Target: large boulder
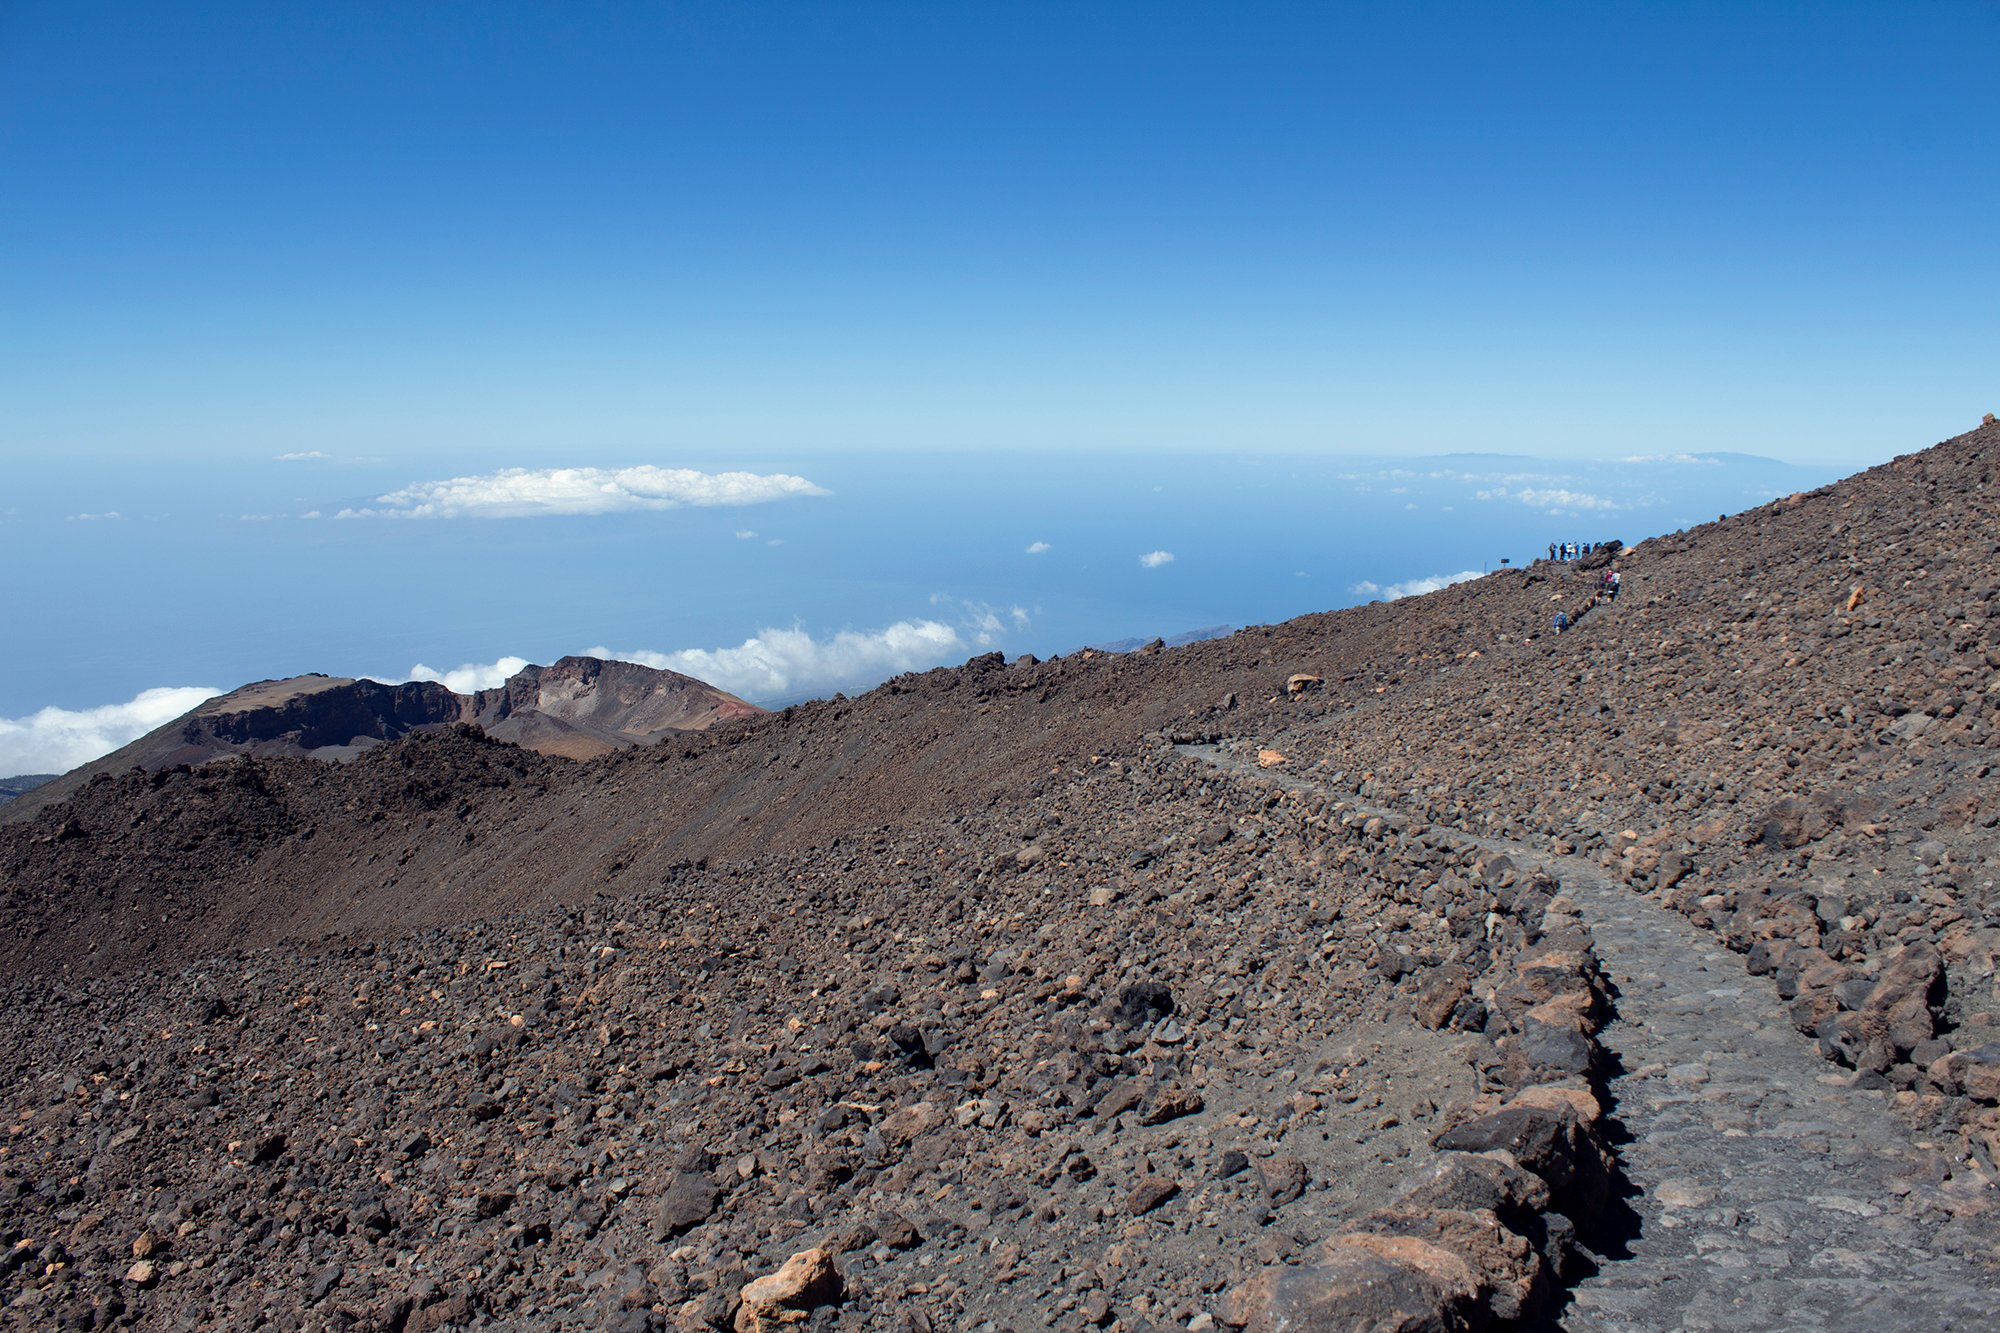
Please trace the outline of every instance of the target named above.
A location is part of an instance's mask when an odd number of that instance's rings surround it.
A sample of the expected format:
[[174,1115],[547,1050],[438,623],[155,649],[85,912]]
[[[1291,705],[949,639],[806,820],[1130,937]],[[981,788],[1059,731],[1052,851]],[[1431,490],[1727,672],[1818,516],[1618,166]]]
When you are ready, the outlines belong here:
[[1927,1071],[1932,1081],[1946,1092],[1962,1095],[1988,1105],[2000,1104],[2000,1042],[1989,1042],[1977,1047],[1952,1052],[1934,1062]]
[[1223,1321],[1252,1333],[1304,1333],[1308,1330],[1372,1330],[1378,1333],[1454,1333],[1477,1325],[1483,1284],[1471,1265],[1453,1252],[1419,1238],[1354,1234],[1330,1241],[1314,1264],[1269,1268],[1232,1292],[1223,1307]]
[[1469,970],[1459,963],[1444,963],[1430,971],[1419,984],[1413,1004],[1413,1016],[1421,1026],[1433,1030],[1445,1027],[1452,1019],[1459,1006],[1470,994],[1472,978]]
[[655,1218],[655,1233],[657,1240],[675,1237],[705,1222],[715,1212],[721,1193],[707,1175],[684,1171],[677,1174],[662,1197]]
[[778,1271],[752,1281],[741,1290],[734,1326],[736,1333],[767,1333],[804,1322],[815,1308],[836,1303],[844,1292],[843,1278],[828,1251],[817,1247],[792,1255]]
[[1609,1195],[1611,1175],[1607,1153],[1593,1130],[1570,1104],[1536,1105],[1516,1101],[1442,1132],[1433,1142],[1439,1150],[1478,1153],[1502,1150],[1549,1185],[1553,1207],[1582,1225],[1599,1215]]
[[1404,1211],[1443,1210],[1491,1212],[1510,1225],[1525,1216],[1547,1208],[1551,1197],[1546,1182],[1500,1153],[1439,1152],[1427,1160],[1399,1185],[1393,1196],[1395,1206]]
[[1861,1008],[1871,1019],[1871,1035],[1878,1035],[1902,1057],[1935,1035],[1934,1010],[1944,997],[1945,972],[1941,956],[1928,942],[1903,945],[1889,961]]
[[1481,1304],[1497,1319],[1511,1323],[1531,1316],[1541,1308],[1549,1293],[1548,1269],[1529,1238],[1503,1225],[1492,1211],[1391,1209],[1375,1212],[1361,1219],[1356,1230],[1375,1235],[1405,1237],[1423,1241],[1463,1260],[1479,1280]]

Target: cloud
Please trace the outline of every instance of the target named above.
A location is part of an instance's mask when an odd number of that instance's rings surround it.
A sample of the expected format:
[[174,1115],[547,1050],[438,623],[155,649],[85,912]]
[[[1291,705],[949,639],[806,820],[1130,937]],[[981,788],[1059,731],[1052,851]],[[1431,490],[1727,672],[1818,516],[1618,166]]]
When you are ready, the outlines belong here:
[[[964,660],[976,652],[995,647],[1008,631],[1026,629],[1033,621],[1027,607],[964,600],[943,592],[930,596],[933,615],[906,618],[879,630],[842,630],[819,638],[800,626],[789,629],[764,628],[734,647],[661,652],[647,649],[616,650],[600,645],[580,650],[582,655],[626,661],[692,676],[749,699],[791,698],[871,687],[892,676]],[[371,678],[392,684],[410,680],[434,680],[461,694],[496,687],[529,664],[523,657],[505,656],[490,664],[468,663],[444,672],[419,663],[402,676],[378,675]]]
[[381,465],[385,460],[379,456],[337,455],[318,450],[308,450],[281,453],[273,456],[275,461],[326,461],[344,465]]
[[343,509],[336,518],[396,517],[409,518],[510,518],[558,515],[592,515],[698,506],[747,505],[794,497],[827,495],[828,491],[803,478],[787,474],[711,473],[646,465],[619,469],[581,468],[530,469],[513,468],[480,475],[422,482],[379,496],[371,507]]
[[1543,488],[1525,487],[1511,491],[1505,486],[1477,492],[1475,498],[1482,501],[1510,499],[1523,504],[1550,512],[1585,510],[1615,510],[1627,507],[1611,497],[1563,488]]
[[119,520],[123,517],[117,510],[98,513],[80,513],[67,516],[69,521],[96,521]]
[[741,529],[734,532],[735,538],[741,540],[747,540],[755,538],[757,535],[756,531],[751,529]]
[[1625,507],[1611,497],[1561,488],[1547,489],[1521,489],[1514,497],[1521,502],[1535,507],[1550,508],[1596,510],[1611,510]]
[[506,656],[491,664],[463,664],[456,668],[442,672],[420,663],[413,666],[407,675],[395,681],[382,677],[372,677],[391,684],[409,681],[435,681],[443,684],[454,693],[471,694],[481,690],[496,688],[530,664],[524,657]]
[[1394,600],[1409,596],[1420,595],[1482,577],[1482,571],[1466,570],[1454,574],[1430,576],[1384,586],[1366,580],[1351,586],[1350,592],[1381,600]]
[[1034,555],[1045,553],[1052,548],[1049,542],[1038,540],[1028,545],[1025,549],[1025,554]]
[[40,773],[61,773],[101,757],[177,717],[222,692],[211,687],[157,687],[142,691],[129,702],[78,710],[49,707],[19,719],[0,719],[0,776]]
[[1658,463],[1684,465],[1704,465],[1719,466],[1722,461],[1719,457],[1698,455],[1687,453],[1627,456],[1618,461],[1628,464],[1654,464]]
[[1174,561],[1175,557],[1173,553],[1161,549],[1143,554],[1138,557],[1140,564],[1146,568],[1157,568]]
[[958,629],[939,620],[906,619],[875,631],[843,630],[819,639],[803,629],[763,629],[736,647],[682,650],[668,653],[591,648],[590,655],[624,660],[693,676],[749,699],[784,697],[821,690],[872,685],[894,675],[941,665],[970,655],[971,646]]
[[930,597],[931,606],[955,609],[958,628],[965,632],[975,646],[986,648],[994,645],[1010,624],[1017,629],[1026,628],[1032,619],[1030,613],[1018,604],[1002,608],[983,601],[966,601],[945,593],[933,593]]

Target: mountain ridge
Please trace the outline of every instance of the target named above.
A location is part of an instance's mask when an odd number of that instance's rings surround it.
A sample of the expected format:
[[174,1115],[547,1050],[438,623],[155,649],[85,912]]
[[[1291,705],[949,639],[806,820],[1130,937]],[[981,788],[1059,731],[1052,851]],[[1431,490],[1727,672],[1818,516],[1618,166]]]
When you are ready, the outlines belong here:
[[149,772],[241,754],[346,761],[365,750],[418,732],[467,722],[529,749],[573,759],[590,758],[623,746],[654,743],[664,736],[759,715],[763,709],[686,675],[627,662],[572,655],[545,667],[529,664],[498,686],[459,695],[436,681],[388,682],[315,674],[253,682],[215,697],[111,753],[20,793],[0,811],[0,820],[18,820],[65,799],[98,776],[137,768]]

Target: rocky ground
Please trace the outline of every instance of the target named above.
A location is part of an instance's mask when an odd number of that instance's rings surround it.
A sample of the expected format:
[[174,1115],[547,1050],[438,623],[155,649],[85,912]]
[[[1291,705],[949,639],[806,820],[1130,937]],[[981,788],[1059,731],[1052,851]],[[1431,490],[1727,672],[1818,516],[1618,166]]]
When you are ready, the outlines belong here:
[[[1991,1176],[1975,1162],[1911,1133],[1882,1092],[1826,1070],[1816,1049],[1793,1036],[1779,989],[1671,909],[1638,896],[1582,857],[1545,856],[1499,839],[1478,838],[1468,844],[1521,857],[1557,874],[1604,957],[1617,1017],[1602,1032],[1619,1159],[1633,1215],[1598,1232],[1601,1249],[1614,1257],[1571,1289],[1568,1326],[1647,1330],[1983,1328],[1990,1322],[1994,1293]],[[1250,773],[1253,765],[1209,751],[1189,751],[1211,763]],[[1296,790],[1315,790],[1314,782],[1278,771],[1264,777]]]
[[[1791,1024],[1862,1086],[1888,1090],[1900,1110],[1991,1172],[2000,1144],[2000,894],[1996,889],[2000,787],[1992,772],[2000,660],[2000,502],[1991,462],[2000,431],[1993,427],[1810,495],[1791,497],[1711,527],[1649,541],[1621,557],[1626,592],[1561,639],[1498,642],[1474,670],[1443,664],[1386,699],[1269,732],[1256,744],[1276,745],[1376,801],[1411,814],[1582,856],[1626,885],[1680,911],[1776,983]],[[1594,578],[1589,570],[1538,567],[1524,576],[1544,598],[1577,601]],[[1869,998],[1894,977],[1897,999]]]
[[[975,662],[648,750],[570,763],[461,731],[400,741],[339,768],[291,759],[106,777],[0,836],[5,897],[0,1302],[17,1327],[304,1328],[933,1328],[1486,1327],[1964,1327],[2000,1294],[1992,1185],[2000,1102],[1990,714],[2000,556],[1987,429],[1825,490],[1623,552],[1620,600],[1587,608],[1602,572],[1543,563],[1431,595],[1134,655]],[[1551,605],[1570,608],[1574,631],[1545,636]]]
[[1214,1319],[1228,1290],[1386,1201],[1382,1173],[1425,1160],[1448,1111],[1530,1083],[1493,1044],[1505,1021],[1414,1021],[1406,978],[1416,956],[1459,967],[1468,983],[1448,997],[1482,1011],[1546,926],[1553,884],[1473,853],[1378,827],[1307,833],[1300,810],[1230,793],[1164,751],[1142,766],[1104,763],[1005,820],[964,820],[840,850],[683,873],[640,895],[304,957],[277,951],[190,968],[142,992],[119,980],[22,984],[9,1009],[41,1017],[8,1048],[20,1092],[5,1163],[15,1231],[13,1309],[33,1318],[215,1328],[393,1326],[409,1302],[454,1320],[581,1328],[644,1310],[694,1328],[727,1321],[746,1281],[815,1245],[837,1256],[847,1291],[831,1321],[897,1327],[918,1311],[943,1325],[1140,1326]]

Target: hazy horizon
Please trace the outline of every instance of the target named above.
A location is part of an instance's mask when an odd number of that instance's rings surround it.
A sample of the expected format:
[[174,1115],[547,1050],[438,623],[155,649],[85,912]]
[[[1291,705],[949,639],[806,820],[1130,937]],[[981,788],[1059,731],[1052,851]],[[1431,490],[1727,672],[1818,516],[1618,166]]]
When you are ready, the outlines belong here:
[[[415,465],[273,458],[262,468],[142,470],[44,485],[54,504],[0,516],[16,563],[0,603],[11,624],[35,626],[31,661],[0,674],[0,775],[38,771],[38,755],[83,761],[180,714],[205,694],[306,671],[386,680],[439,679],[462,691],[494,685],[521,665],[578,653],[620,657],[693,675],[760,703],[852,690],[991,650],[1047,656],[1094,643],[1258,623],[1424,590],[1543,554],[1554,540],[1638,540],[1831,480],[1835,473],[1731,453],[1590,464],[1490,455],[1376,460],[1232,455],[1072,456],[1024,468],[1019,458],[816,458],[786,470],[724,474],[670,468],[518,469],[428,477]],[[107,508],[69,509],[86,492]]]
[[710,671],[751,697],[788,697],[996,648],[1046,654],[1097,641],[1272,620],[1527,557],[1558,536],[1644,535],[1873,464],[1965,429],[1996,403],[2000,124],[1984,98],[2000,17],[1992,4],[1637,7],[1566,3],[1016,5],[515,3],[156,6],[124,0],[21,0],[0,17],[0,528],[10,652],[0,670],[0,770],[97,745],[195,691],[296,672],[490,674],[502,662],[599,649]]

